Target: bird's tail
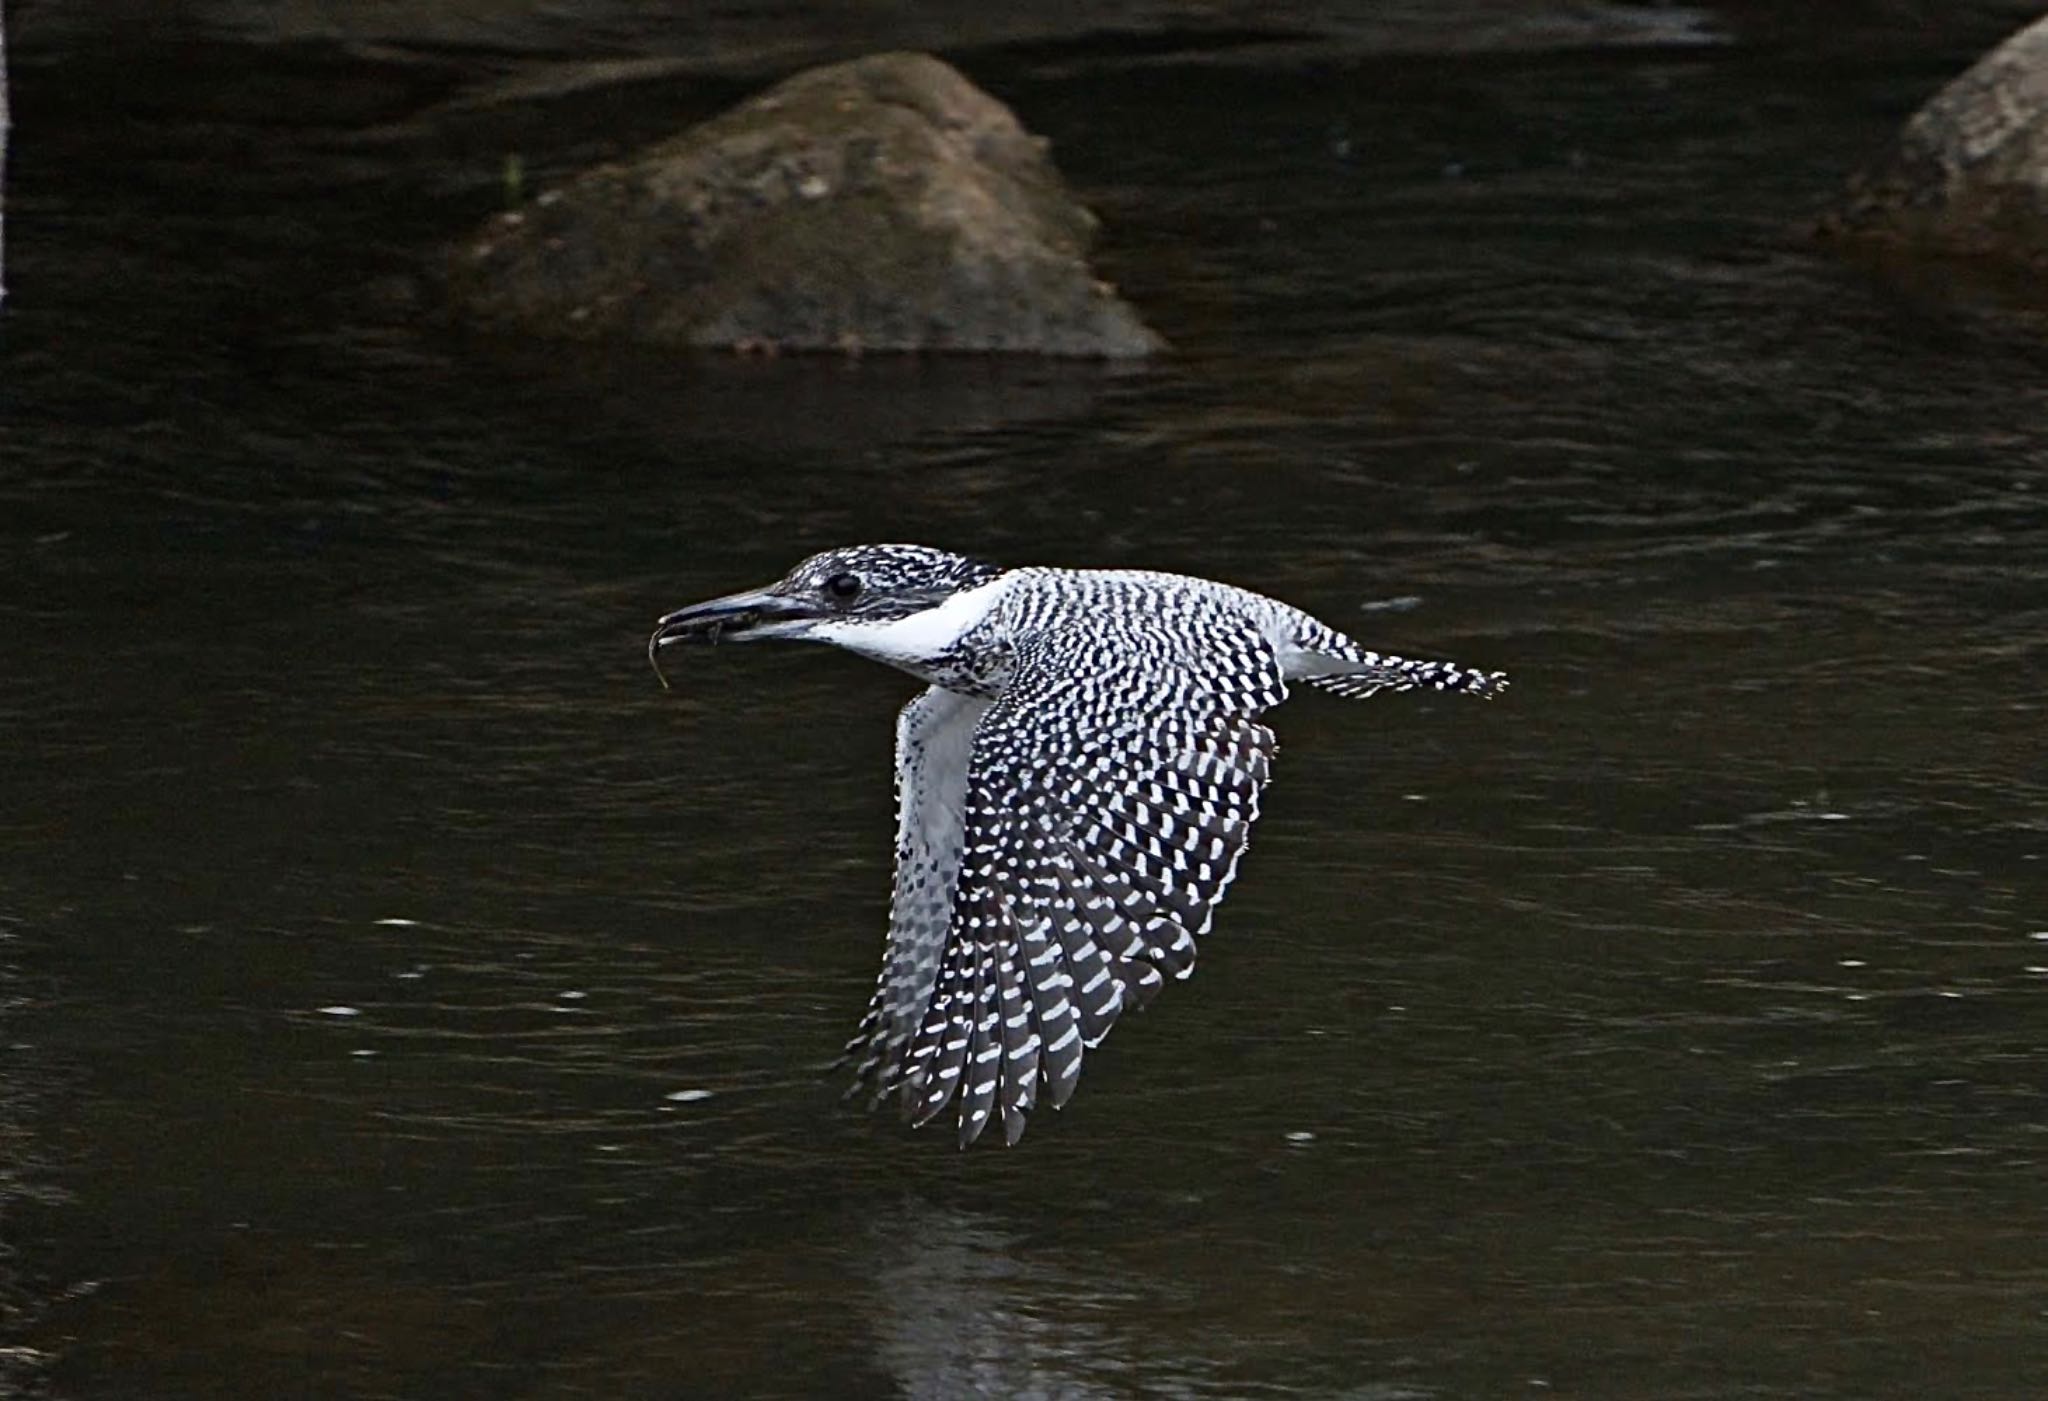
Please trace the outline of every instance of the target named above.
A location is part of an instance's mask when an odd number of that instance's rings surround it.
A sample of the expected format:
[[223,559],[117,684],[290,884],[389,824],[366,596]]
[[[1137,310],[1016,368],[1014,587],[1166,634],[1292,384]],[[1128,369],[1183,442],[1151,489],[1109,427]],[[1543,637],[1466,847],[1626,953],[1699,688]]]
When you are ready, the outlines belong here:
[[1329,672],[1304,678],[1309,684],[1345,697],[1364,698],[1383,690],[1404,691],[1420,687],[1443,692],[1454,692],[1491,698],[1503,692],[1510,685],[1505,672],[1470,669],[1447,661],[1410,659],[1358,649],[1346,655],[1328,655]]

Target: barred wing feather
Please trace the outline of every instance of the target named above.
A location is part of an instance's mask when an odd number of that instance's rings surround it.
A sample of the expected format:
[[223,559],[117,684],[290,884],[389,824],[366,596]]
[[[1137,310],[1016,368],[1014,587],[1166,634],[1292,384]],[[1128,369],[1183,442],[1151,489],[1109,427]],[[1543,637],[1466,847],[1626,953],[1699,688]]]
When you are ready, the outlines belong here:
[[1214,642],[1196,666],[1162,639],[1119,639],[1115,648],[1081,630],[1044,633],[1020,646],[1010,686],[976,718],[965,783],[958,863],[943,958],[900,1073],[906,1103],[921,1124],[957,1100],[963,1147],[999,1116],[1008,1142],[1016,1142],[1041,1091],[1056,1108],[1074,1091],[1085,1049],[1099,1043],[1125,1008],[1146,1003],[1169,975],[1184,978],[1247,843],[1274,750],[1273,733],[1253,717],[1286,695],[1279,664],[1263,638],[1247,625],[1219,668]]

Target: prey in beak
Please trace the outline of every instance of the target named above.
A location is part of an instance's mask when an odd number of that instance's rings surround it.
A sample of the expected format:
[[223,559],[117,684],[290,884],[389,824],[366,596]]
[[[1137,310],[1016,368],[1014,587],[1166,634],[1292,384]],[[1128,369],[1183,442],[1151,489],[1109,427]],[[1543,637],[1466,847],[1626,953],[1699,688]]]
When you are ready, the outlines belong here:
[[662,649],[681,642],[714,645],[722,640],[753,640],[764,637],[801,636],[802,626],[816,618],[818,609],[803,600],[770,590],[758,590],[732,594],[676,610],[661,617],[648,643],[647,656],[665,690],[670,688],[659,659]]

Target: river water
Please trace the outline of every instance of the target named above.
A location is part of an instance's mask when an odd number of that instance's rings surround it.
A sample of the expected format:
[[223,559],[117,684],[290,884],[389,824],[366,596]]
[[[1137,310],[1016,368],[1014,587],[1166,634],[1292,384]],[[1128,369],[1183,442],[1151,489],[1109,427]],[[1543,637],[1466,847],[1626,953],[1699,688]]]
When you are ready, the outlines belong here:
[[[1021,111],[1108,225],[1102,267],[1179,349],[1155,369],[874,360],[713,363],[477,343],[413,324],[402,270],[501,200],[508,152],[535,182],[731,99],[717,82],[586,93],[534,110],[436,108],[441,70],[308,53],[197,49],[160,74],[82,48],[34,54],[20,73],[0,445],[0,721],[8,738],[0,859],[0,1387],[67,1397],[1309,1396],[1313,1397],[2018,1398],[2048,1393],[2048,742],[2048,355],[2039,321],[1965,291],[1886,279],[1816,256],[1794,228],[1996,24],[1841,44],[1793,38],[1478,57],[992,49],[968,68]],[[662,693],[640,651],[658,612],[772,577],[811,548],[873,538],[927,540],[1011,561],[1188,569],[1276,593],[1384,648],[1512,671],[1505,699],[1300,697],[1272,717],[1284,746],[1260,831],[1193,978],[1117,1029],[1068,1107],[1007,1151],[842,1107],[826,1066],[869,994],[888,893],[891,719],[910,682],[838,654],[761,647],[690,653]]]

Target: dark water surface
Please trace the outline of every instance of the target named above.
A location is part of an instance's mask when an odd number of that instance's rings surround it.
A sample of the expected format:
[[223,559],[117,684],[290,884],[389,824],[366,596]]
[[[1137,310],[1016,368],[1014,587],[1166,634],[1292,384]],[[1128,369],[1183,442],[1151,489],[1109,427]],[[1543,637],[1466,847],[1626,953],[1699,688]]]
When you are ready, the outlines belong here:
[[[1945,42],[1820,51],[1788,42],[1584,55],[1298,63],[991,57],[975,73],[1018,106],[1108,221],[1105,269],[1182,350],[1155,370],[892,362],[703,364],[478,345],[399,327],[387,275],[493,205],[506,149],[537,178],[728,99],[707,87],[433,121],[284,109],[196,68],[103,105],[71,80],[91,55],[47,55],[23,69],[0,426],[0,718],[10,754],[0,815],[0,1307],[0,1384],[81,1397],[1263,1396],[2024,1398],[2048,1392],[2048,716],[2048,353],[2039,323],[1897,286],[1816,258],[1785,232],[1988,32],[1961,25]],[[822,1071],[867,1000],[888,891],[890,719],[911,683],[837,654],[759,648],[691,654],[664,696],[639,651],[658,611],[772,576],[812,547],[867,538],[928,539],[1009,560],[1189,568],[1287,597],[1375,644],[1514,671],[1502,702],[1302,697],[1274,717],[1284,747],[1265,822],[1193,980],[1117,1030],[1067,1109],[1003,1152],[842,1109]]]

